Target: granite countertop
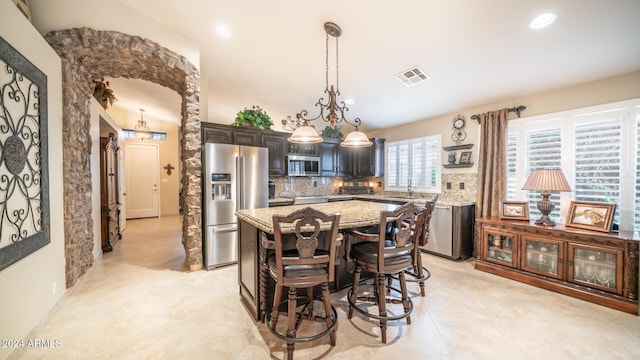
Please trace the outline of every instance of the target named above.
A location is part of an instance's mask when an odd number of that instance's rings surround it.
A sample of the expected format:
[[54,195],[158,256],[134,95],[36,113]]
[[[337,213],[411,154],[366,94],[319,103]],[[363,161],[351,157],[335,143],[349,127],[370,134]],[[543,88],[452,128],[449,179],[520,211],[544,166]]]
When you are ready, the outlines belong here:
[[[388,195],[353,195],[353,199],[357,199],[373,201],[392,201],[413,202],[424,205],[428,198],[412,197],[407,197]],[[453,206],[463,206],[474,205],[475,203],[471,201],[462,201],[456,200],[444,199],[438,198],[436,205]]]
[[[399,205],[353,200],[321,203],[308,205],[294,205],[269,208],[251,209],[240,210],[235,213],[238,218],[259,229],[267,233],[274,234],[272,215],[277,214],[285,215],[308,206],[326,213],[341,213],[339,229],[347,229],[374,225],[378,223],[380,218],[380,212],[384,210],[395,210]],[[289,233],[293,232],[293,227],[282,229],[283,233]]]

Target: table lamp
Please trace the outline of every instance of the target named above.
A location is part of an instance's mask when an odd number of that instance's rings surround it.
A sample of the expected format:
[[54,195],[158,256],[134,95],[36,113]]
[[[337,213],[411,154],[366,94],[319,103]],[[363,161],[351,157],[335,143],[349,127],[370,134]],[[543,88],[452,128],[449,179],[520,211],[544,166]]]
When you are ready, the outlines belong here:
[[522,188],[524,190],[532,190],[541,191],[542,200],[537,203],[537,207],[542,216],[534,223],[547,226],[554,226],[555,222],[548,216],[556,206],[550,201],[549,202],[550,191],[556,191],[567,192],[571,190],[567,181],[561,169],[539,169],[531,171],[531,172]]

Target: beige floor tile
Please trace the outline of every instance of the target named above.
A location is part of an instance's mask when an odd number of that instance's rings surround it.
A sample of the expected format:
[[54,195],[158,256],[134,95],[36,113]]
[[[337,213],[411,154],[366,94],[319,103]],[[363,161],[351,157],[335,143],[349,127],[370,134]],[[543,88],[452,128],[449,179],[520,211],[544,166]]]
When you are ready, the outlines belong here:
[[[111,253],[105,254],[63,298],[28,337],[35,339],[53,339],[61,341],[59,348],[33,348],[11,354],[11,359],[286,359],[286,345],[267,331],[264,325],[253,320],[239,300],[236,265],[228,266],[209,271],[188,272],[184,263],[184,250],[181,243],[181,217],[176,216],[129,221],[122,240]],[[475,270],[472,261],[458,262],[423,254],[424,262],[432,274],[426,285],[427,297],[421,298],[417,284],[409,285],[414,307],[411,326],[402,320],[389,323],[387,345],[381,343],[378,323],[359,315],[347,320],[346,289],[331,295],[339,320],[336,347],[330,346],[328,338],[296,346],[295,359],[493,359],[640,359],[640,318],[635,316]]]

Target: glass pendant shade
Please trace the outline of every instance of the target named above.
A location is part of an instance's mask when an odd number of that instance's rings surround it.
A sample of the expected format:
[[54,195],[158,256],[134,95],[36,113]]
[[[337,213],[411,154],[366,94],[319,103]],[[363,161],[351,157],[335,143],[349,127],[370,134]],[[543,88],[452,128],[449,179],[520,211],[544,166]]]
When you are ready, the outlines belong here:
[[348,147],[352,148],[363,147],[367,147],[372,145],[372,143],[364,133],[356,129],[348,134],[345,139],[341,144],[342,147]]
[[314,128],[308,125],[302,125],[296,129],[288,139],[289,142],[296,143],[306,144],[319,143],[323,141],[322,137],[319,136]]

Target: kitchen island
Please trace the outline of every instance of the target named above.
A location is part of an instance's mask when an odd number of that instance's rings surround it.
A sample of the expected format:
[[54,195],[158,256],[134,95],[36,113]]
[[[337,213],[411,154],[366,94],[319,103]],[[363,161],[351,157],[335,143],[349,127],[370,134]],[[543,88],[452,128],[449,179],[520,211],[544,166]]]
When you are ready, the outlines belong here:
[[[326,213],[340,213],[341,217],[339,225],[340,230],[371,226],[378,224],[381,211],[394,210],[400,205],[353,200],[306,205],[294,205],[271,208],[249,209],[237,211],[239,233],[238,270],[238,278],[241,298],[254,318],[258,321],[262,320],[271,301],[269,297],[269,291],[273,286],[266,270],[266,261],[267,251],[260,242],[263,237],[272,238],[274,231],[272,219],[274,214],[285,215],[308,206]],[[346,270],[346,264],[344,258],[344,244],[338,250],[338,260],[336,264],[336,280],[331,287],[333,291],[348,286],[351,276]],[[294,228],[283,228],[282,233],[292,233]]]

